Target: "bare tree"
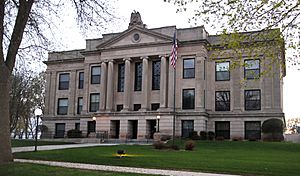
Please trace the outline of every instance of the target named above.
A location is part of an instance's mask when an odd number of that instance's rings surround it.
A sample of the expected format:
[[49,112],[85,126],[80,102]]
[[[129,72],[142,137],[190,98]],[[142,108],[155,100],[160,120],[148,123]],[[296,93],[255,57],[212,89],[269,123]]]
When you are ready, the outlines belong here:
[[32,118],[34,118],[33,111],[38,107],[44,109],[45,77],[45,73],[43,72],[37,74],[31,71],[26,70],[25,68],[21,66],[20,69],[16,69],[13,73],[11,82],[10,99],[10,132],[15,134],[16,137],[20,133],[22,139],[24,133],[27,140],[31,134],[28,133],[33,131],[35,127]]
[[[210,26],[214,28],[218,28],[222,37],[221,46],[236,51],[240,51],[239,49],[244,48],[248,49],[247,53],[253,53],[259,49],[257,48],[262,48],[259,52],[267,56],[268,60],[281,66],[285,67],[285,62],[278,62],[278,54],[284,55],[285,51],[283,51],[284,47],[289,50],[289,56],[286,60],[294,65],[298,65],[300,63],[298,60],[300,56],[299,51],[300,46],[299,39],[299,35],[300,29],[299,25],[300,21],[300,0],[291,0],[287,1],[281,0],[260,0],[254,1],[250,0],[163,0],[176,4],[178,12],[188,10],[192,7],[194,7],[194,15],[191,16],[190,21],[196,24],[200,22]],[[244,45],[246,41],[253,45]],[[237,59],[237,63],[241,60]],[[239,55],[241,52],[235,54]]]
[[100,29],[106,24],[104,23],[111,20],[115,17],[111,13],[110,9],[108,5],[108,1],[102,0],[79,0],[59,1],[37,0],[2,0],[0,3],[0,82],[0,115],[0,164],[11,162],[13,159],[11,151],[10,134],[9,101],[9,79],[12,73],[16,63],[16,59],[19,58],[26,60],[33,58],[40,59],[44,52],[48,50],[51,45],[51,40],[45,31],[52,32],[53,26],[53,21],[60,20],[59,15],[60,11],[65,10],[64,7],[69,3],[73,7],[67,10],[75,10],[77,14],[77,21],[81,28],[85,30],[95,26]]

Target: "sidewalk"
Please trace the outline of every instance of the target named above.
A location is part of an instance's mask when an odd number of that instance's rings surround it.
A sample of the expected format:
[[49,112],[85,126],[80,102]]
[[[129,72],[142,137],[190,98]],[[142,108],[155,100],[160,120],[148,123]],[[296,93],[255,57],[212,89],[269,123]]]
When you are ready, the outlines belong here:
[[88,164],[76,163],[64,162],[48,161],[36,160],[18,159],[14,159],[15,162],[25,163],[40,164],[52,166],[64,167],[67,168],[84,169],[89,170],[104,171],[133,173],[147,174],[158,175],[180,176],[237,176],[235,175],[221,174],[203,173],[199,172],[179,171],[169,170],[155,169],[135,168],[131,167],[111,166],[102,165]]
[[[54,150],[59,149],[74,148],[87,147],[104,146],[110,146],[119,145],[117,144],[101,144],[97,143],[97,144],[88,143],[86,144],[73,144],[57,145],[53,145],[37,146],[37,150],[39,151],[48,150]],[[23,152],[34,151],[34,146],[29,146],[25,147],[13,147],[12,150],[13,153],[18,152]]]

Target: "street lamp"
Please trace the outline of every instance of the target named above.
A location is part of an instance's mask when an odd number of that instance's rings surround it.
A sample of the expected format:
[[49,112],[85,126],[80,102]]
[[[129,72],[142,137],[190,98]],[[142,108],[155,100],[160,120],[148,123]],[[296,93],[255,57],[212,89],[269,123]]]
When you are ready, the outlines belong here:
[[157,115],[157,118],[156,116],[158,124],[157,125],[157,132],[159,132],[159,127],[160,115]]
[[34,113],[36,117],[36,127],[35,142],[35,150],[34,150],[36,153],[37,149],[37,143],[38,133],[39,119],[42,114],[42,110],[40,108],[36,108],[38,109],[35,109]]
[[92,118],[93,121],[96,121],[96,117],[94,115]]

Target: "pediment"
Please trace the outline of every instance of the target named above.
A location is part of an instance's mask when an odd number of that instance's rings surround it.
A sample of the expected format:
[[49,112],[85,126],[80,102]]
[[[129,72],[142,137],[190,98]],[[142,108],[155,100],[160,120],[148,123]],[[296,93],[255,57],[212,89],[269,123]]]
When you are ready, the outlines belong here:
[[97,46],[98,49],[105,49],[123,47],[129,46],[150,44],[159,43],[169,43],[173,40],[171,36],[169,36],[152,31],[148,29],[136,26],[133,27],[128,29],[117,36]]

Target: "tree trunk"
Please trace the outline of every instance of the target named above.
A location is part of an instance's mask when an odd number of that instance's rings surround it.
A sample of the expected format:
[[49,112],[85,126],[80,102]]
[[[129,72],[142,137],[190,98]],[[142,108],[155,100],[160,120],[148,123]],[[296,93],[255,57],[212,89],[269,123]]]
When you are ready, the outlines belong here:
[[13,161],[13,158],[11,149],[10,132],[9,111],[9,77],[11,73],[5,64],[1,64],[0,67],[0,140],[0,164],[11,162]]

